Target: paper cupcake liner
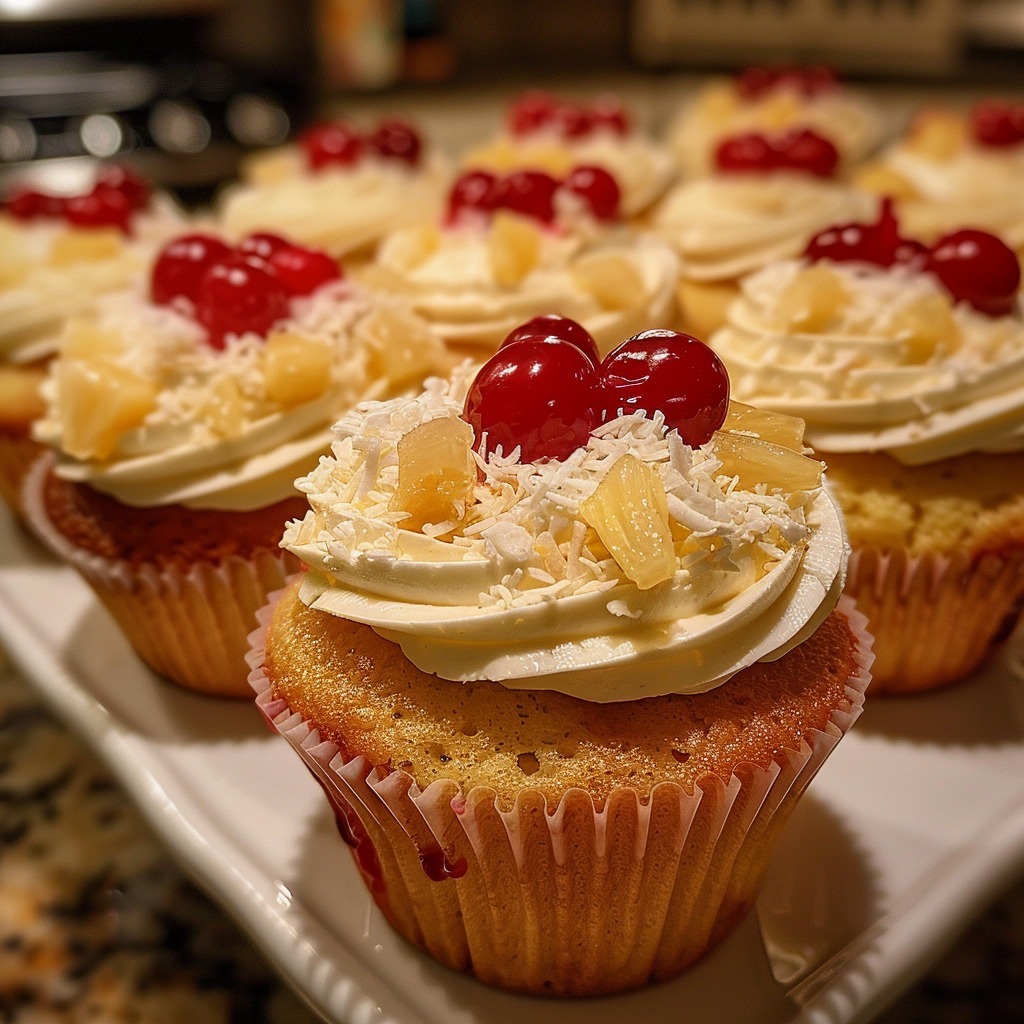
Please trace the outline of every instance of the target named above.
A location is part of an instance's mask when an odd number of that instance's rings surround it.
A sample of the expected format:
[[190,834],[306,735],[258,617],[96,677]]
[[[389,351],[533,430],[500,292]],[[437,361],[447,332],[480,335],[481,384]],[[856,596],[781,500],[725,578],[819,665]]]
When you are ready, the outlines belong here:
[[0,498],[20,520],[24,518],[21,496],[24,481],[30,467],[46,450],[44,446],[27,436],[27,424],[25,431],[4,430],[0,429]]
[[811,733],[797,749],[781,751],[768,769],[744,762],[727,782],[706,775],[691,794],[676,782],[660,782],[644,795],[627,788],[615,789],[600,808],[583,789],[568,790],[554,808],[538,790],[522,789],[511,808],[502,808],[493,789],[478,786],[464,793],[453,780],[437,780],[421,791],[408,773],[344,754],[334,742],[322,741],[314,725],[274,696],[263,668],[267,628],[276,596],[272,598],[251,638],[250,682],[265,720],[288,740],[326,793],[362,875],[381,911],[398,932],[442,963],[498,987],[542,995],[577,996],[624,991],[679,974],[731,931],[753,904],[775,838],[806,785],[860,713],[869,676],[871,642],[862,617],[845,597],[842,608],[858,638],[859,666],[846,685],[850,708],[834,710],[827,729]]
[[866,616],[875,641],[875,662],[872,668],[872,694],[902,695],[929,691],[963,679],[979,666],[1012,629],[1024,604],[1024,550],[985,554],[975,558],[966,553],[912,555],[903,550],[857,545],[852,552],[845,589]]
[[29,469],[22,492],[26,521],[42,541],[80,574],[98,596],[141,659],[158,674],[189,689],[217,696],[251,697],[245,655],[258,610],[265,604],[269,594],[281,588],[288,574],[298,570],[296,558],[275,548],[257,552],[250,560],[233,555],[216,564],[197,563],[185,570],[144,565],[135,567],[123,560],[98,556],[78,548],[54,527],[47,515],[43,498],[43,484],[53,460],[46,454]]

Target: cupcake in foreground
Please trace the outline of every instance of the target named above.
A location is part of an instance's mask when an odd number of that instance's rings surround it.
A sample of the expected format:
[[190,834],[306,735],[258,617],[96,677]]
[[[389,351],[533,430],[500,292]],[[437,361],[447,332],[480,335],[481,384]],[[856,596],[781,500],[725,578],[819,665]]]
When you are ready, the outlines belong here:
[[675,325],[678,258],[666,243],[652,235],[631,230],[622,219],[620,186],[614,176],[599,166],[578,165],[562,177],[535,170],[516,170],[503,175],[480,169],[466,171],[452,184],[444,216],[397,231],[382,243],[375,261],[357,271],[357,278],[371,290],[401,296],[452,345],[469,346],[490,354],[516,325],[532,316],[554,313],[577,320],[595,337],[602,351],[647,324]]
[[656,206],[650,219],[652,230],[675,247],[681,258],[679,298],[683,328],[704,338],[724,324],[727,306],[739,293],[739,279],[774,260],[799,256],[814,233],[838,221],[855,220],[871,214],[877,201],[839,180],[840,152],[828,138],[806,127],[776,132],[746,132],[724,137],[715,148],[712,171],[705,177],[680,183]]
[[484,169],[496,174],[506,174],[519,169],[544,171],[557,177],[564,177],[577,165],[601,166],[615,177],[621,190],[621,212],[626,219],[636,218],[650,208],[676,177],[676,167],[669,151],[639,131],[626,107],[614,96],[599,96],[591,102],[581,102],[558,97],[541,90],[531,90],[516,98],[508,107],[505,126],[495,138],[463,154],[460,162],[465,169]]
[[1024,596],[1024,327],[1017,299],[1021,271],[1014,253],[996,237],[970,228],[952,232],[930,247],[903,236],[888,203],[877,222],[839,226],[814,238],[804,258],[773,265],[743,281],[743,297],[731,308],[728,324],[711,341],[730,369],[737,398],[806,419],[808,443],[828,461],[830,478],[847,518],[853,552],[847,589],[867,615],[876,643],[873,693],[926,690],[962,678],[980,664],[1016,621]]
[[308,127],[292,145],[252,157],[244,167],[241,182],[227,187],[218,200],[217,225],[234,240],[259,231],[278,231],[301,243],[323,249],[338,258],[369,255],[384,236],[408,223],[430,218],[441,209],[451,176],[447,160],[424,139],[417,127],[402,119],[387,116],[365,130],[342,120],[320,123]]
[[701,89],[695,99],[682,109],[668,130],[668,143],[685,177],[700,177],[712,171],[715,149],[725,138],[747,132],[779,132],[806,127],[827,138],[838,148],[843,172],[868,156],[876,147],[881,137],[881,125],[878,117],[866,101],[840,82],[829,69],[818,66],[796,67],[749,67],[733,78],[713,80]]
[[861,188],[896,199],[901,222],[906,233],[929,242],[958,227],[969,225],[999,234],[1021,256],[1024,251],[1024,105],[992,99],[978,103],[967,113],[939,107],[924,109],[915,117],[905,137],[856,172],[856,180]]
[[871,643],[841,590],[846,556],[842,519],[821,481],[821,464],[803,455],[799,422],[728,404],[728,378],[708,347],[684,335],[652,330],[627,341],[599,362],[593,340],[573,322],[549,320],[543,330],[519,329],[476,375],[432,380],[417,398],[361,405],[338,422],[332,455],[299,482],[311,509],[286,531],[283,544],[309,567],[263,611],[250,656],[258,703],[270,723],[288,738],[326,792],[374,898],[395,929],[440,961],[502,988],[547,995],[591,995],[625,990],[680,973],[724,937],[750,908],[775,836],[815,771],[861,711]]
[[44,411],[39,388],[66,318],[84,310],[97,296],[126,286],[144,267],[155,248],[185,222],[168,198],[153,194],[147,183],[125,167],[110,165],[101,167],[92,182],[80,193],[61,195],[21,186],[6,196],[0,216],[0,495],[16,513],[20,508],[18,495],[23,474],[40,449],[30,438],[32,421]]
[[330,448],[330,426],[338,412],[360,398],[398,393],[449,364],[440,343],[424,324],[402,309],[371,301],[345,281],[337,264],[326,255],[266,234],[251,236],[235,249],[212,234],[177,237],[160,252],[146,285],[107,297],[86,317],[72,319],[42,390],[47,407],[34,435],[55,451],[32,466],[24,491],[26,518],[46,543],[78,570],[102,599],[142,658],[158,673],[196,690],[240,696],[246,692],[245,639],[255,622],[255,611],[298,563],[277,546],[283,526],[303,506],[292,485],[299,469]]

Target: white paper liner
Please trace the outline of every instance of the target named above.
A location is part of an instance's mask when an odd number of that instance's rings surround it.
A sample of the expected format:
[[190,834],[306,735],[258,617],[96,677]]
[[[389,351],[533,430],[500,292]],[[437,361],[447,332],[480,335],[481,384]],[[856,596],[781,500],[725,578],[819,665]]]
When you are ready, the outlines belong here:
[[[848,709],[835,709],[826,730],[815,730],[794,750],[783,750],[768,770],[750,763],[739,764],[727,785],[713,775],[702,778],[692,794],[673,781],[656,784],[645,796],[625,787],[613,791],[600,808],[583,789],[570,789],[553,809],[540,791],[523,788],[511,808],[501,809],[494,789],[478,786],[464,793],[453,780],[437,780],[421,791],[410,774],[346,755],[334,742],[322,740],[314,725],[275,696],[263,668],[268,624],[279,593],[258,613],[259,625],[250,638],[250,682],[267,723],[289,741],[342,816],[354,811],[361,834],[354,839],[356,861],[381,910],[399,932],[443,963],[502,988],[551,995],[592,995],[626,990],[678,974],[726,935],[752,905],[775,837],[800,794],[862,710],[873,655],[864,617],[845,596],[838,605],[858,640],[857,670],[847,683]],[[452,868],[452,878],[432,880],[426,867]]]

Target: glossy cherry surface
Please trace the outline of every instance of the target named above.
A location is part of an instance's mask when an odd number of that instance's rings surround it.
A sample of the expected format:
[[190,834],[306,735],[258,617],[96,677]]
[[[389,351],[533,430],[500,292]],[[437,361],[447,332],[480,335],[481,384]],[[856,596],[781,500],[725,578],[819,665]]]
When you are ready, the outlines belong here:
[[782,166],[788,169],[805,171],[818,177],[827,178],[835,175],[840,159],[838,149],[832,141],[812,129],[798,128],[782,135],[776,147],[780,154]]
[[835,89],[838,84],[835,74],[831,69],[821,65],[795,66],[785,65],[776,67],[754,66],[748,67],[738,75],[735,81],[736,92],[744,99],[753,101],[776,89],[788,88],[806,97],[814,97]]
[[495,209],[497,196],[497,176],[489,171],[481,170],[470,170],[459,176],[453,184],[449,193],[448,204],[448,218],[455,221],[463,210],[471,210],[489,213]]
[[714,155],[715,166],[722,172],[755,172],[770,173],[778,168],[776,154],[767,137],[760,132],[745,132],[723,138],[716,147]]
[[336,261],[323,251],[292,245],[287,245],[270,255],[269,263],[290,296],[304,296],[310,294],[329,282],[342,278],[342,272]]
[[938,239],[931,249],[928,267],[954,299],[967,302],[978,310],[991,316],[1009,315],[1015,309],[1021,281],[1021,271],[1019,261],[1014,251],[996,236],[984,231],[969,228],[952,232]]
[[235,246],[235,251],[241,253],[255,255],[267,261],[277,252],[291,247],[292,243],[281,236],[270,232],[256,232],[246,236]]
[[616,178],[601,166],[581,165],[571,171],[562,185],[566,190],[581,197],[587,204],[593,216],[599,220],[616,220],[620,214],[621,192]]
[[172,240],[164,246],[154,263],[151,275],[150,296],[155,304],[168,304],[179,297],[184,297],[195,303],[198,297],[199,284],[208,269],[215,263],[228,257],[231,252],[230,246],[215,236],[203,233],[192,233]]
[[838,149],[831,141],[813,130],[805,128],[796,128],[770,137],[760,132],[747,132],[725,138],[716,147],[714,158],[716,167],[722,172],[755,173],[770,173],[780,170],[802,171],[823,178],[832,177],[836,172],[840,160]]
[[330,122],[311,126],[299,135],[298,143],[304,152],[309,166],[315,171],[332,165],[343,166],[354,166],[361,159],[364,149],[364,141],[360,133],[352,126],[343,122]]
[[1014,104],[997,100],[986,100],[978,103],[972,109],[969,120],[970,130],[975,141],[984,146],[994,148],[1008,148],[1024,143],[1024,104]]
[[95,228],[102,227],[116,227],[127,234],[133,210],[126,196],[117,190],[107,189],[97,189],[85,195],[70,197],[64,201],[62,214],[67,223],[77,227]]
[[507,119],[510,132],[514,135],[525,135],[535,131],[548,124],[553,120],[556,106],[556,101],[550,93],[542,90],[530,90],[519,97],[510,105]]
[[419,165],[422,148],[422,140],[416,129],[406,120],[398,118],[385,118],[380,121],[368,140],[369,145],[381,156],[400,160],[412,166]]
[[209,344],[215,348],[223,348],[228,335],[238,335],[249,332],[265,335],[276,322],[286,317],[289,311],[289,299],[287,291],[275,272],[265,261],[254,255],[233,254],[211,265],[200,280],[196,304],[197,319],[207,328]]
[[100,169],[94,187],[95,191],[110,190],[115,191],[123,195],[132,209],[140,209],[146,205],[151,195],[151,187],[146,180],[129,168],[121,164],[107,164]]
[[555,314],[546,314],[534,317],[512,330],[501,343],[501,348],[528,340],[545,340],[559,342],[569,342],[584,352],[595,366],[601,361],[596,342],[590,333],[575,320]]
[[890,267],[903,260],[914,263],[922,248],[921,244],[901,237],[891,198],[885,198],[882,203],[878,220],[872,223],[850,222],[831,226],[813,236],[805,250],[805,255],[813,261],[828,259],[838,262],[865,262],[884,267]]
[[669,429],[676,429],[684,442],[693,447],[706,443],[724,422],[728,408],[730,389],[729,378],[723,363],[710,347],[689,335],[665,329],[644,331],[625,341],[604,358],[600,368],[604,420],[643,410],[649,415],[660,410]]
[[559,181],[549,174],[543,171],[529,169],[520,169],[498,179],[495,188],[495,206],[511,210],[533,218],[545,224],[550,224],[555,218],[554,196],[559,187]]
[[463,417],[474,429],[477,449],[486,441],[487,452],[494,452],[499,446],[507,457],[517,445],[521,447],[520,460],[525,463],[546,459],[563,459],[586,443],[591,431],[600,423],[600,395],[597,370],[589,357],[573,343],[534,338],[503,346],[484,364],[470,388],[463,410]]

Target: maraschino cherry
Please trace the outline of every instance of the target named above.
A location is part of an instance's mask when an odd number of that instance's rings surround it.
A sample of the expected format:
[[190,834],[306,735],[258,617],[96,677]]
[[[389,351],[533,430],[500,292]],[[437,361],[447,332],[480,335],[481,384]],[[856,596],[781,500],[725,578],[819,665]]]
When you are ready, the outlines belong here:
[[898,222],[891,197],[882,200],[878,220],[872,223],[850,222],[831,226],[813,236],[806,247],[804,255],[812,261],[827,259],[839,262],[864,262],[883,267],[890,267],[901,262],[914,264],[920,260],[922,246],[900,235]]
[[311,170],[320,170],[331,166],[355,167],[369,151],[387,159],[392,159],[417,167],[421,159],[422,139],[412,124],[402,118],[388,117],[380,120],[371,132],[364,134],[344,120],[313,124],[298,136],[297,141]]
[[780,170],[802,171],[818,177],[827,178],[835,174],[840,159],[837,147],[828,139],[810,128],[794,128],[779,134],[769,136],[759,132],[748,132],[725,138],[716,147],[714,157],[716,168],[725,172],[768,173]]
[[986,147],[1002,149],[1013,147],[1024,142],[1024,104],[1014,104],[993,99],[981,101],[972,108],[969,123],[972,136],[978,144]]
[[198,296],[199,284],[207,270],[215,263],[228,257],[231,253],[231,247],[221,239],[209,234],[198,232],[174,238],[165,245],[155,260],[151,275],[150,295],[153,302],[159,305],[167,305],[180,297],[195,303]]
[[600,354],[596,342],[590,333],[575,320],[555,314],[545,314],[534,317],[515,328],[505,338],[499,347],[503,347],[527,340],[545,340],[555,342],[566,342],[576,345],[591,361],[595,366],[600,362]]
[[287,316],[289,311],[289,296],[284,286],[268,263],[257,256],[238,253],[216,262],[207,270],[199,284],[196,302],[196,318],[207,329],[209,345],[222,349],[229,334],[239,335],[250,332],[265,336],[273,325]]
[[827,67],[819,65],[799,66],[786,65],[775,67],[752,66],[743,70],[735,79],[735,88],[740,97],[748,101],[754,101],[777,89],[788,88],[806,97],[814,97],[836,89],[838,82],[834,72]]
[[509,108],[507,124],[511,135],[522,137],[541,130],[549,130],[566,140],[580,140],[599,130],[606,130],[618,135],[627,135],[630,129],[629,116],[620,102],[612,96],[602,96],[589,105],[558,99],[544,90],[530,90],[518,98]]

